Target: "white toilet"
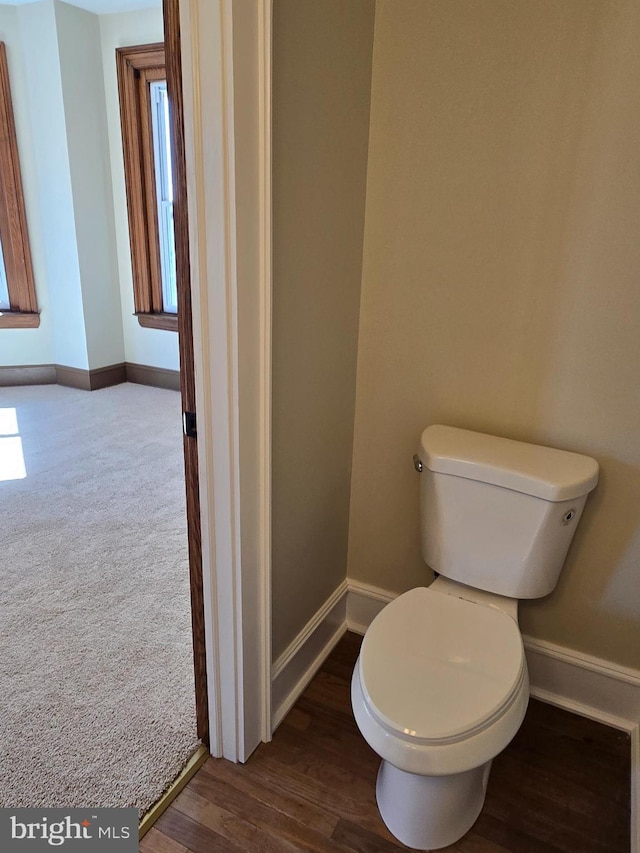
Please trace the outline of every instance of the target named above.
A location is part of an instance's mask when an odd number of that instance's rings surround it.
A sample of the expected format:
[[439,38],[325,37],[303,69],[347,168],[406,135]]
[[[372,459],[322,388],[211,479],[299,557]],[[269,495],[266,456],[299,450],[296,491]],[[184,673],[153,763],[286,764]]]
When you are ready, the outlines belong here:
[[518,599],[543,597],[554,589],[588,495],[598,481],[598,464],[590,457],[435,424],[423,432],[416,466],[421,472],[422,553],[426,563],[440,575],[429,587],[410,590],[385,607],[366,632],[352,678],[352,705],[357,724],[368,743],[382,758],[375,790],[380,814],[391,832],[408,847],[430,851],[454,843],[470,829],[482,809],[492,759],[506,747],[522,724],[529,698],[528,672],[517,617]]

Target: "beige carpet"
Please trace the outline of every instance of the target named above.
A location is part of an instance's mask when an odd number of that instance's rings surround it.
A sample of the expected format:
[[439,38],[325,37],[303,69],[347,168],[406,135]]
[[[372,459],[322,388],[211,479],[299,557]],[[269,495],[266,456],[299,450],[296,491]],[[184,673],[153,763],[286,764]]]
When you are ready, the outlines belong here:
[[21,461],[16,457],[22,444],[26,477],[10,479],[0,479],[0,807],[132,806],[145,810],[163,793],[198,745],[195,720],[180,405],[178,393],[128,384],[89,393],[56,386],[0,388],[0,463],[4,460],[5,477],[20,476]]

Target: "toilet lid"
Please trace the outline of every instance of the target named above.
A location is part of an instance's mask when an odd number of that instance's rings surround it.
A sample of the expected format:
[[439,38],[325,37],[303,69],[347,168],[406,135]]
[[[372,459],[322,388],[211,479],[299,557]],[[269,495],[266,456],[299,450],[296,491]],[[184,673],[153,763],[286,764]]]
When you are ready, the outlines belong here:
[[371,624],[362,643],[360,655],[360,678],[365,699],[373,715],[395,734],[409,739],[451,741],[457,740],[489,725],[515,695],[524,678],[525,664],[521,635],[516,622],[503,611],[424,588],[416,588],[404,594],[385,607]]

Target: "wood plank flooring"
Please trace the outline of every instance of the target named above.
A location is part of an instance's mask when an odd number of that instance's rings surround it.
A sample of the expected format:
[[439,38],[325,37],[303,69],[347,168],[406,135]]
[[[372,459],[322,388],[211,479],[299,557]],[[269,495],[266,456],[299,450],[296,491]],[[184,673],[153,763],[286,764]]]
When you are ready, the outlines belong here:
[[[142,853],[242,853],[292,853],[311,850],[320,853],[381,853],[408,849],[395,840],[380,820],[375,801],[375,782],[379,759],[360,736],[350,711],[349,684],[361,637],[347,633],[277,731],[271,744],[262,744],[244,766],[210,758],[140,843]],[[630,746],[628,736],[618,731],[532,700],[521,730],[506,750],[494,760],[485,806],[471,832],[447,850],[459,853],[627,853],[629,846],[630,792]]]

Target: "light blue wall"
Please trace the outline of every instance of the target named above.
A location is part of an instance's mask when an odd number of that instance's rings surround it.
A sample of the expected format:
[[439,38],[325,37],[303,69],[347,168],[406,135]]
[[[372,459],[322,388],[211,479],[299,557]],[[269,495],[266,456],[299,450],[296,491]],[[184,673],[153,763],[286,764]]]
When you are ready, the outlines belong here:
[[0,366],[58,364],[83,369],[93,369],[125,361],[170,369],[179,369],[177,333],[142,328],[133,314],[133,292],[115,56],[116,47],[164,40],[161,1],[154,8],[128,13],[98,16],[57,0],[43,0],[18,7],[0,6],[0,37],[6,43],[38,304],[42,316],[39,329],[0,329]]
[[[75,220],[64,113],[62,84],[53,0],[18,7],[20,41],[24,55],[28,102],[27,106],[31,125],[37,192],[38,208],[44,265],[36,285],[45,286],[49,292],[53,351],[51,360],[55,363],[82,369],[89,368],[77,244],[75,237]],[[14,360],[4,359],[5,363],[33,363],[31,359],[18,361],[14,355]]]
[[23,53],[20,21],[17,7],[0,6],[0,39],[5,43],[10,81],[27,221],[38,304],[41,311],[41,321],[38,329],[0,329],[0,365],[15,364],[47,364],[53,362],[53,327],[46,271],[46,262],[38,193],[38,177],[36,167],[36,156],[29,104],[29,81],[27,73],[27,58]]
[[99,20],[97,16],[71,5],[54,1],[61,74],[64,114],[75,222],[75,236],[77,247],[89,368],[94,369],[125,361],[114,228],[113,199],[111,181]]

